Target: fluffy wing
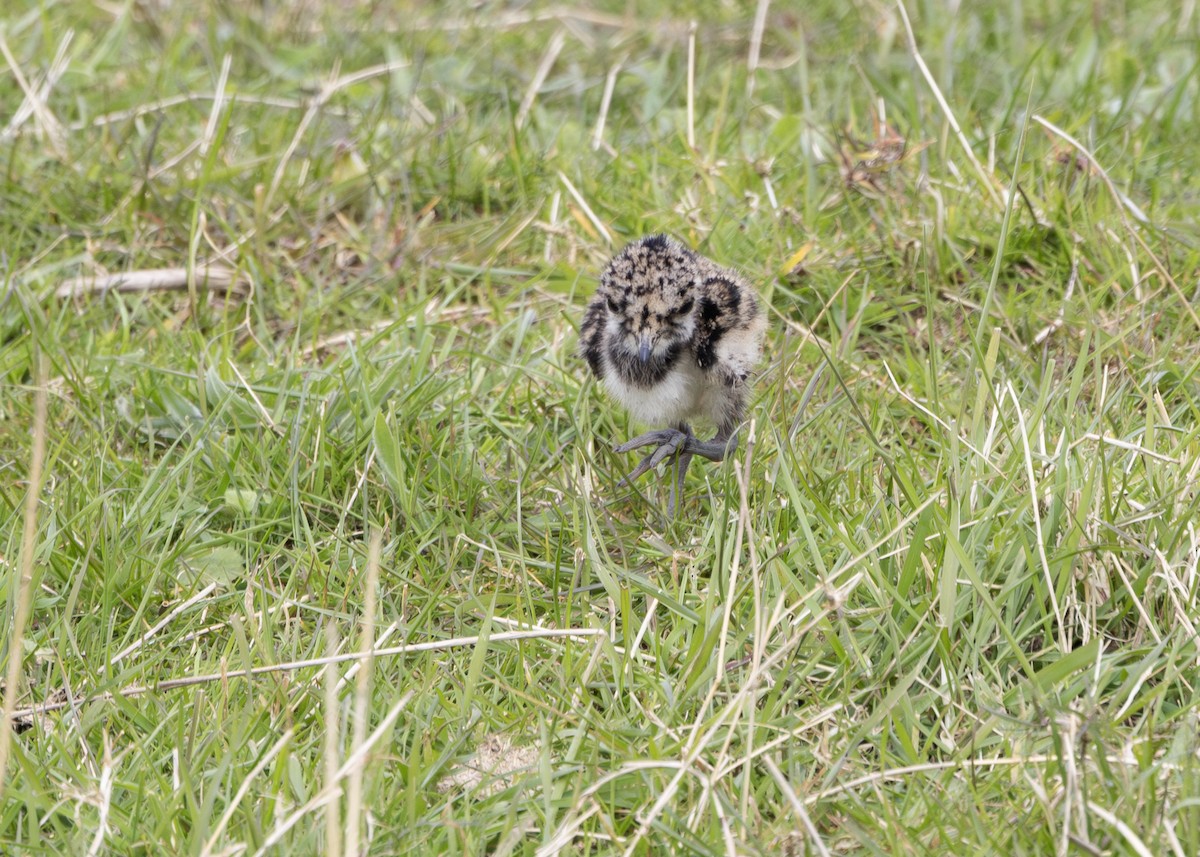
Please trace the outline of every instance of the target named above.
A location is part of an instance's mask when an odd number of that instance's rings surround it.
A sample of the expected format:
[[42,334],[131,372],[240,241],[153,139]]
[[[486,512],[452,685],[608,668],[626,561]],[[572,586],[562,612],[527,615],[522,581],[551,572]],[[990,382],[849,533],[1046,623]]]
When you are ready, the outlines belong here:
[[584,315],[580,331],[580,354],[587,362],[594,375],[599,379],[603,378],[604,371],[603,350],[603,338],[607,312],[603,299],[596,297],[588,306]]
[[729,332],[744,326],[747,309],[751,315],[757,314],[757,306],[752,293],[744,282],[730,272],[717,269],[708,273],[701,286],[701,295],[696,311],[696,329],[693,340],[693,347],[699,367],[706,370],[719,369],[720,347]]

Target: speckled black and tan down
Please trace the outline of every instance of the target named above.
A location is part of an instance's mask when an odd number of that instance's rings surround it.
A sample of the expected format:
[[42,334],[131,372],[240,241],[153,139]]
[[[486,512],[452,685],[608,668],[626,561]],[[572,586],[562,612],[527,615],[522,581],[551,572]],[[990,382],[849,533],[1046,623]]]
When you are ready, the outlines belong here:
[[719,437],[729,435],[745,415],[751,373],[760,358],[766,320],[753,289],[739,273],[720,266],[665,235],[652,235],[633,242],[616,255],[600,276],[600,285],[586,310],[581,329],[581,354],[608,392],[640,422],[653,426],[678,425],[700,417],[717,425]]

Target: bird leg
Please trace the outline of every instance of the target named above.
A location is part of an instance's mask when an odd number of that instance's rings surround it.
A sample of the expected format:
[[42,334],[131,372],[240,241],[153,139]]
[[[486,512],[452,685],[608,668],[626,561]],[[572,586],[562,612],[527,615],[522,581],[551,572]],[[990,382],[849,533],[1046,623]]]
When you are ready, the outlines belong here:
[[737,433],[733,430],[722,430],[711,440],[703,441],[693,435],[687,423],[680,423],[676,427],[647,432],[616,447],[614,451],[623,453],[654,444],[658,445],[654,451],[644,457],[634,469],[621,482],[631,484],[636,479],[671,456],[676,456],[676,477],[671,487],[667,510],[669,516],[673,516],[677,497],[681,499],[686,473],[693,457],[698,455],[714,462],[720,462],[737,448]]
[[667,513],[669,518],[673,518],[677,504],[682,502],[684,485],[686,473],[694,454],[689,452],[680,452],[676,459],[676,478],[671,484],[668,498]]

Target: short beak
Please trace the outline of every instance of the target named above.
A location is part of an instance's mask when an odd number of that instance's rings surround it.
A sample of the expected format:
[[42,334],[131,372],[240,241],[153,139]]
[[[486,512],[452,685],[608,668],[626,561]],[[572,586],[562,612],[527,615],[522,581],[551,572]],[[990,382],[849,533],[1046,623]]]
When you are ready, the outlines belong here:
[[648,362],[651,352],[651,342],[649,337],[645,337],[641,339],[639,346],[638,355],[639,360],[643,363]]

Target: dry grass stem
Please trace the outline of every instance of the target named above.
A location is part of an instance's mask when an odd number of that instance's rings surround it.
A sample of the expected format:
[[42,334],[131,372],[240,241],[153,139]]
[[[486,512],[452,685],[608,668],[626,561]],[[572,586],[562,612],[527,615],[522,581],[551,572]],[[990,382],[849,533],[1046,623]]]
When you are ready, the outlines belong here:
[[8,764],[16,718],[20,716],[16,708],[25,651],[25,634],[32,604],[35,554],[38,520],[38,507],[42,489],[46,446],[48,395],[46,379],[47,367],[46,358],[34,347],[37,354],[33,393],[34,405],[31,450],[25,496],[22,533],[16,579],[9,589],[15,602],[12,623],[9,629],[3,700],[4,722],[0,724],[0,801],[4,796],[8,775]]
[[[38,714],[87,703],[109,701],[118,697],[126,698],[164,691],[215,683],[234,678],[246,678],[323,666],[327,664],[361,660],[365,657],[378,658],[401,656],[420,652],[444,650],[475,645],[479,639],[478,635],[439,641],[403,645],[371,650],[367,655],[361,652],[346,653],[332,657],[324,657],[293,661],[228,672],[221,672],[182,677],[160,681],[151,686],[135,685],[123,688],[118,691],[95,694],[76,699],[44,703],[12,711],[9,720],[26,719]],[[535,631],[519,631],[495,633],[489,636],[489,643],[529,640],[605,636],[605,632],[599,629],[544,629]]]
[[[97,295],[112,291],[127,293],[187,290],[189,281],[189,269],[184,267],[140,270],[108,275],[92,275],[78,277],[64,281],[55,289],[55,296],[61,298],[74,298]],[[245,294],[248,290],[248,284],[237,270],[220,265],[200,265],[195,271],[195,282],[199,288],[226,294]]]
[[[360,658],[357,662],[359,671],[356,677],[354,706],[352,720],[351,754],[355,755],[366,740],[369,716],[369,704],[373,674],[373,651],[375,631],[377,595],[382,546],[382,531],[374,528],[369,539],[366,573],[364,580],[363,609],[360,630]],[[362,753],[359,764],[351,770],[347,790],[346,829],[343,851],[348,855],[360,854],[359,839],[366,827],[366,808],[363,802],[363,780],[365,775],[366,757]]]

